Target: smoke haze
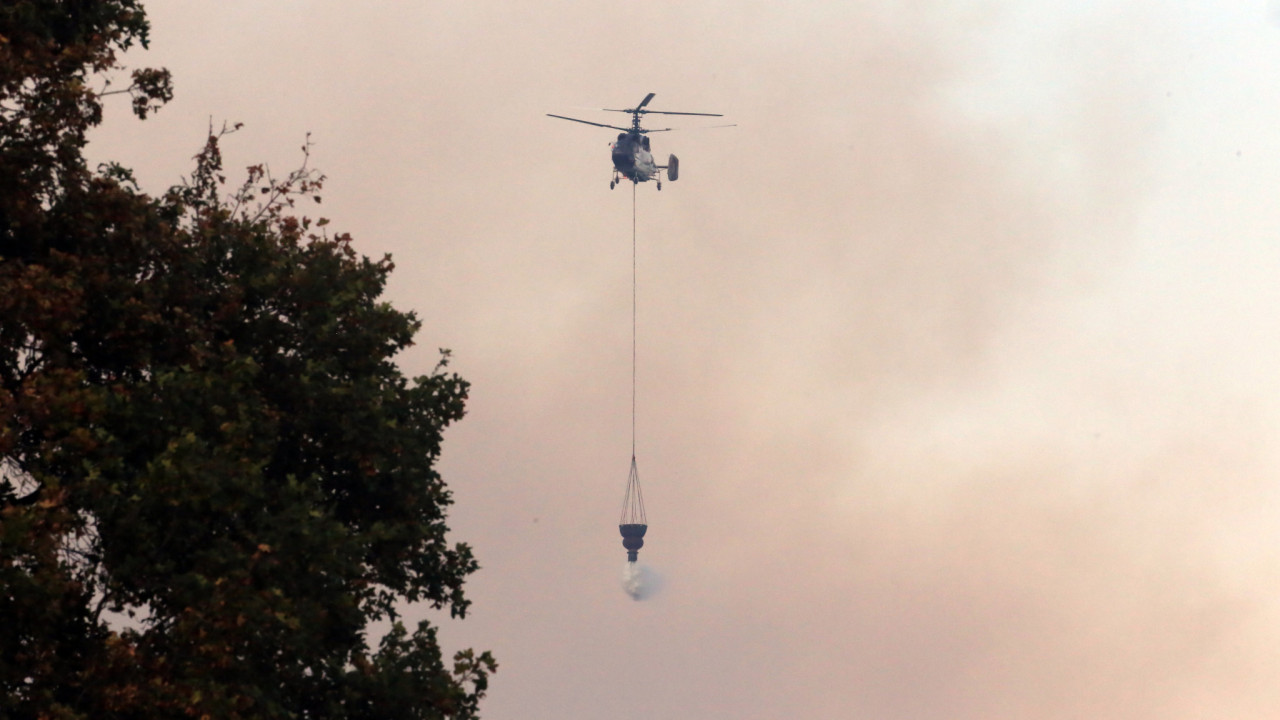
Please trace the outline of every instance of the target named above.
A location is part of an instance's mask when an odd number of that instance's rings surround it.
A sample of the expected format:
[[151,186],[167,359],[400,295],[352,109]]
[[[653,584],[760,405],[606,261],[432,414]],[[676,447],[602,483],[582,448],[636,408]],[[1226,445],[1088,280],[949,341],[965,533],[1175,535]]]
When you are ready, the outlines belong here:
[[[1280,350],[1276,188],[1280,182],[1280,37],[1271,2],[1212,9],[1152,3],[955,2],[660,2],[637,6],[562,0],[517,7],[494,3],[190,3],[150,2],[154,49],[130,62],[173,69],[178,99],[141,126],[120,106],[89,150],[133,167],[153,192],[175,181],[199,146],[210,117],[247,124],[224,148],[228,169],[263,161],[288,169],[306,131],[328,180],[323,212],[368,255],[395,254],[391,301],[425,320],[417,348],[402,359],[407,373],[429,372],[443,346],[473,387],[468,418],[449,431],[441,470],[458,500],[449,523],[480,559],[466,622],[441,621],[447,644],[493,649],[501,664],[483,711],[491,720],[791,717],[905,719],[1269,720],[1280,714],[1277,472],[1280,468]],[[653,135],[654,154],[681,157],[680,181],[638,187],[638,451],[650,524],[643,553],[674,580],[657,602],[630,603],[608,579],[624,556],[614,524],[630,461],[631,188],[609,191],[609,131],[546,118],[548,112],[610,122],[575,106],[631,107],[654,91],[653,109],[721,113],[738,128]]]

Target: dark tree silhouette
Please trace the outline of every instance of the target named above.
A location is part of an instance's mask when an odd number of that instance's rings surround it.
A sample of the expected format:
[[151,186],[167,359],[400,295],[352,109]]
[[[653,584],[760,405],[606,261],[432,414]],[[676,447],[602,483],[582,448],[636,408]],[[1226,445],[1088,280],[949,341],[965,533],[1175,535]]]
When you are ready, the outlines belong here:
[[[393,264],[359,256],[348,238],[295,213],[295,203],[317,201],[323,177],[306,167],[277,180],[262,166],[248,169],[246,183],[228,189],[218,150],[222,133],[212,133],[188,181],[157,198],[143,194],[121,165],[85,166],[85,132],[101,120],[104,95],[124,93],[142,118],[172,96],[165,70],[136,70],[121,90],[108,83],[120,52],[147,39],[147,20],[132,0],[27,0],[0,5],[0,709],[6,718],[473,718],[495,665],[488,653],[459,652],[447,667],[433,628],[424,622],[411,632],[398,623],[397,602],[424,602],[460,617],[467,610],[462,581],[477,568],[468,546],[446,542],[449,492],[434,468],[445,426],[462,417],[468,384],[446,370],[447,351],[432,375],[407,380],[392,359],[411,343],[420,321],[379,299]],[[393,627],[374,649],[365,642],[368,623],[384,619]]]

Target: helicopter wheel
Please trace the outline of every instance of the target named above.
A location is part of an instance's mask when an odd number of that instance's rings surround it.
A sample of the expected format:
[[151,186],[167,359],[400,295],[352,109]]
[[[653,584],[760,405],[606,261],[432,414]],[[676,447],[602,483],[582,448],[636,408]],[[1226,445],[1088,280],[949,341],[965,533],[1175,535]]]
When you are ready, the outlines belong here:
[[616,181],[611,181],[609,186],[611,190],[614,189],[615,185],[616,185]]
[[660,191],[661,191],[662,187],[662,185],[660,181],[658,181],[657,184],[657,190]]

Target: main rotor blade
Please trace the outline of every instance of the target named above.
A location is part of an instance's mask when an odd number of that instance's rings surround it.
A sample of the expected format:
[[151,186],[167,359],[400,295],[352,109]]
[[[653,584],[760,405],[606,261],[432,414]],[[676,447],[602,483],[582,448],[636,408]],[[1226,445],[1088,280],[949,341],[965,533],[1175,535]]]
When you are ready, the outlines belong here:
[[629,110],[617,109],[601,109],[604,111],[628,113],[629,114],[654,114],[675,115],[698,116],[724,117],[722,114],[687,112],[663,111],[646,110],[638,108]]
[[637,107],[636,110],[639,110],[645,107],[653,98],[656,94],[651,92],[644,99]]
[[551,114],[546,114],[550,117],[572,121],[599,127],[609,128],[619,130],[626,132],[630,132],[630,129],[578,119]]
[[670,131],[682,131],[684,132],[696,130],[736,127],[738,124],[726,124],[724,125],[709,126],[685,128],[669,128],[648,130],[642,129],[642,133]]
[[723,117],[722,114],[703,113],[693,112],[656,111],[651,110],[647,110],[643,112],[647,114],[682,115],[697,116],[704,116]]

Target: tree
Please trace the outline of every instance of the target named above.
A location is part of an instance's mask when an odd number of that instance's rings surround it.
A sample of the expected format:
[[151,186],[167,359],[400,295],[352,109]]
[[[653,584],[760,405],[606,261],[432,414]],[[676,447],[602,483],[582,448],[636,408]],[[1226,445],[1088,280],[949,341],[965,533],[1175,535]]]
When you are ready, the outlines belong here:
[[[228,192],[218,147],[225,132],[212,133],[188,181],[159,197],[147,196],[119,164],[88,169],[81,151],[108,94],[128,94],[135,113],[144,118],[172,96],[166,70],[136,70],[124,90],[110,89],[117,53],[147,40],[147,19],[135,0],[25,0],[0,6],[0,702],[7,718],[473,718],[495,665],[489,653],[459,652],[446,667],[433,627],[424,622],[411,632],[398,621],[397,602],[421,602],[465,616],[464,577],[478,568],[468,546],[446,542],[449,490],[435,470],[444,427],[463,416],[468,384],[447,370],[447,350],[433,374],[408,380],[392,361],[421,327],[418,318],[379,300],[393,263],[360,257],[347,237],[295,213],[295,203],[317,197],[324,178],[306,166],[278,181],[264,167],[249,168],[245,184]],[[366,642],[369,623],[387,620],[392,629],[374,650]]]

